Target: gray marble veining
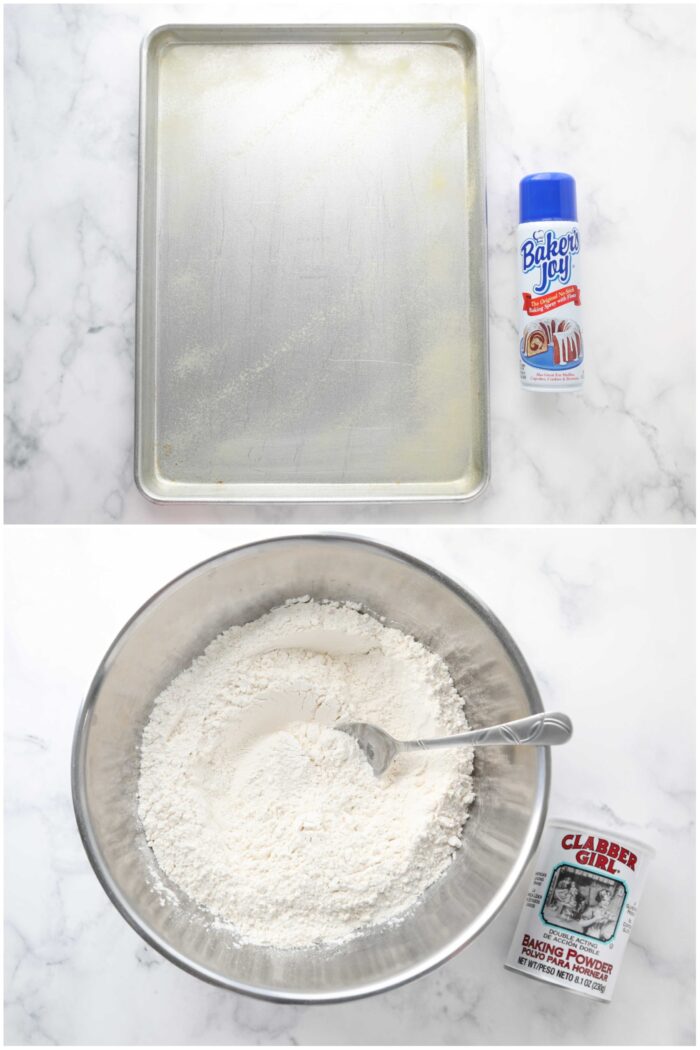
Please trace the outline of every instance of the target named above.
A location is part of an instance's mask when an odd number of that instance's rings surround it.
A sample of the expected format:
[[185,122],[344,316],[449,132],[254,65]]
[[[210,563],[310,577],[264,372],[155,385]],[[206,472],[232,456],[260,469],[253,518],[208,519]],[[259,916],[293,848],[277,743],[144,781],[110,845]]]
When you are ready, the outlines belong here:
[[[421,3],[356,3],[345,19],[382,21],[443,20],[466,23],[481,36],[485,52],[491,315],[492,482],[483,497],[468,505],[173,507],[152,506],[136,491],[132,477],[134,283],[139,42],[150,28],[169,21],[333,21],[339,12],[332,3],[244,2],[223,5],[57,6],[12,6],[5,9],[7,129],[6,521],[13,522],[243,522],[694,522],[694,251],[692,225],[694,186],[694,6],[570,5],[544,7]],[[578,178],[587,356],[585,387],[581,393],[546,397],[520,391],[515,341],[518,304],[514,245],[517,182],[524,173],[549,168],[569,170]]]

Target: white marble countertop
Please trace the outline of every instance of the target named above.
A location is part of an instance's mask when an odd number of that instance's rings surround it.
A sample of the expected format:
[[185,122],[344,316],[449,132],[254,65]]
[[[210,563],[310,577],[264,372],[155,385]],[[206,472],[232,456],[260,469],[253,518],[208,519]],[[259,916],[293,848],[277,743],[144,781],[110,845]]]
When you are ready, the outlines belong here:
[[[16,6],[6,7],[7,133],[6,521],[15,522],[206,521],[441,522],[690,522],[694,520],[694,7],[682,6],[514,6],[383,2],[338,4],[246,1],[224,5]],[[139,40],[154,26],[171,21],[456,21],[478,32],[485,52],[491,325],[492,482],[483,496],[469,505],[172,507],[150,505],[135,489],[132,472],[134,314],[138,71]],[[572,171],[578,180],[583,250],[587,379],[582,393],[539,397],[519,389],[515,326],[518,306],[514,238],[518,179],[527,172],[552,168]]]
[[530,663],[547,706],[569,711],[576,726],[572,743],[554,753],[550,815],[568,816],[639,838],[657,849],[614,997],[607,1007],[506,971],[503,964],[526,888],[523,880],[497,918],[470,947],[435,972],[410,985],[373,999],[340,1006],[286,1007],[255,1001],[209,986],[182,972],[148,948],[114,910],[89,867],[77,834],[70,801],[69,764],[72,730],[80,701],[109,642],[138,605],[176,573],[230,546],[280,532],[279,528],[195,526],[185,529],[50,529],[6,529],[7,638],[6,643],[6,1042],[13,1044],[444,1044],[691,1044],[694,1040],[694,675],[693,592],[694,530],[546,530],[367,528],[361,531],[432,562],[474,590],[503,620]]

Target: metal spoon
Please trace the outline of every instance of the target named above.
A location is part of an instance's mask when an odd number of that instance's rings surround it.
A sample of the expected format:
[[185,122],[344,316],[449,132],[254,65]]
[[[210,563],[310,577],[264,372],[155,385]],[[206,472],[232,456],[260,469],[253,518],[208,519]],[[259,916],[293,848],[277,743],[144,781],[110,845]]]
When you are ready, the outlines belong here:
[[377,777],[385,772],[398,752],[427,750],[464,745],[476,746],[491,745],[527,745],[546,746],[564,744],[571,738],[573,731],[572,723],[568,716],[562,713],[545,712],[499,725],[475,730],[449,737],[408,741],[399,741],[382,729],[367,723],[342,723],[333,727],[355,738]]

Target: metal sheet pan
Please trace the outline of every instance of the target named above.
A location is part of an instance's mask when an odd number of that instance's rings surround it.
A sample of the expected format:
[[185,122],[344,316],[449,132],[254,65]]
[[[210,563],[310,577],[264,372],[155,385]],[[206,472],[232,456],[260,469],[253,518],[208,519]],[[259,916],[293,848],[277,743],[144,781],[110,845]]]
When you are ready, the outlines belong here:
[[471,31],[451,25],[319,26],[182,26],[159,27],[143,43],[140,128],[137,336],[136,479],[145,496],[160,501],[242,501],[466,499],[482,490],[488,474],[486,218],[480,56]]

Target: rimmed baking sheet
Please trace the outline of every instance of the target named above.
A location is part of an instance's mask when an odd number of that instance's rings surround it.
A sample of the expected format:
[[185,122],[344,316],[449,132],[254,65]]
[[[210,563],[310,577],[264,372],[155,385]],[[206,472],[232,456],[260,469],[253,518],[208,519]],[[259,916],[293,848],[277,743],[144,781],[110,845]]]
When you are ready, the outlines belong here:
[[156,500],[232,501],[465,499],[480,492],[488,474],[486,216],[482,135],[480,60],[473,35],[461,26],[164,26],[144,40],[142,59],[137,314],[136,479],[144,494]]

